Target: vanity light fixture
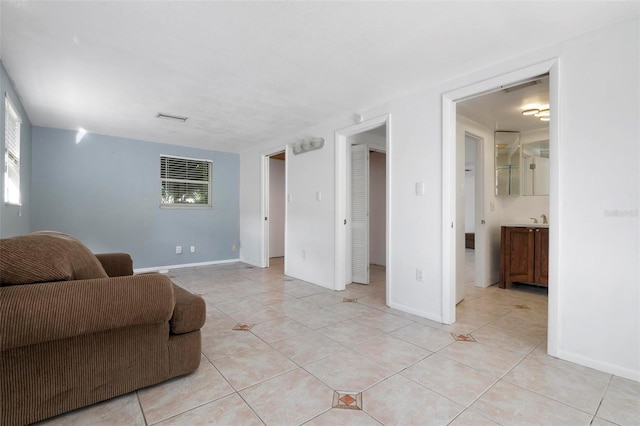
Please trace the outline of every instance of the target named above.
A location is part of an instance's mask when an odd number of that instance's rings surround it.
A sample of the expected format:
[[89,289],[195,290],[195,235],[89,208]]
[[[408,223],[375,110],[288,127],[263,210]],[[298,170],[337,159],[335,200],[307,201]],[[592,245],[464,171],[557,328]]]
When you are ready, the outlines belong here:
[[309,139],[304,139],[298,142],[292,144],[292,150],[295,155],[319,149],[323,147],[326,139],[319,137],[313,137]]
[[522,115],[527,116],[538,114],[540,111],[539,109],[535,108],[533,109],[528,109],[523,111],[522,114]]

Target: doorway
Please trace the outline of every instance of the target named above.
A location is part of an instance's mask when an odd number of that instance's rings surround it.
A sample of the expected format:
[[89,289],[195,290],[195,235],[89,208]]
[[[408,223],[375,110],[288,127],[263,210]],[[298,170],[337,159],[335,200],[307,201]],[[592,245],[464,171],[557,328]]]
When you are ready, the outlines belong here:
[[[370,141],[372,135],[377,134],[377,140],[382,141],[375,144],[367,143],[375,152],[387,151],[384,159],[385,169],[384,222],[384,239],[386,248],[384,256],[385,260],[386,301],[388,305],[391,284],[388,280],[389,274],[388,261],[392,248],[388,243],[388,227],[391,211],[389,204],[389,168],[390,160],[389,155],[390,141],[390,115],[385,115],[336,131],[336,182],[335,259],[335,290],[344,290],[347,284],[352,283],[352,247],[351,200],[351,146],[358,145],[362,138],[368,136]],[[369,243],[365,249],[370,250]]]
[[275,152],[263,154],[263,215],[264,219],[263,226],[264,239],[263,252],[263,265],[266,269],[272,266],[272,262],[279,268],[284,270],[284,259],[286,235],[286,151],[282,149]]
[[349,179],[347,199],[347,246],[345,283],[370,284],[371,267],[376,267],[376,275],[380,275],[386,264],[386,127],[382,125],[370,130],[347,137],[347,143],[350,147],[347,178]]
[[[550,60],[474,84],[443,94],[443,248],[443,289],[442,302],[443,322],[449,324],[456,321],[456,284],[459,273],[457,267],[458,240],[456,236],[459,228],[464,225],[459,220],[458,212],[459,206],[458,178],[459,147],[457,143],[457,125],[456,112],[458,103],[483,95],[514,86],[546,74],[549,76],[549,97],[550,121],[549,125],[550,177],[549,213],[551,217],[557,217],[559,199],[557,178],[559,162],[555,154],[558,142],[557,112],[558,98],[558,73],[556,60]],[[549,238],[549,255],[548,318],[547,349],[549,354],[554,355],[558,354],[558,326],[559,310],[558,303],[557,270],[554,266],[559,261],[558,238],[558,226],[550,227]]]

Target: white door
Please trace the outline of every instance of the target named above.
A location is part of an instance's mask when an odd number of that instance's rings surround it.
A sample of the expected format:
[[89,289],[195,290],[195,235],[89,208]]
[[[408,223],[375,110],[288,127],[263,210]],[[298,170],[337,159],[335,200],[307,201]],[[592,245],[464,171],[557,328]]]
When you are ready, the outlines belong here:
[[369,155],[367,145],[352,145],[351,150],[351,220],[352,242],[352,282],[364,284],[369,284]]

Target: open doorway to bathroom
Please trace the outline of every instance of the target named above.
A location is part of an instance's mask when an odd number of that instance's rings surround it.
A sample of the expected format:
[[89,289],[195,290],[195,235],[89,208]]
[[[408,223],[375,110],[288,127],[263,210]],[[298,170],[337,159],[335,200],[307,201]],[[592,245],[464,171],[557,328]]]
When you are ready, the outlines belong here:
[[[497,282],[499,278],[500,227],[506,224],[532,224],[546,222],[549,216],[549,74],[522,81],[502,89],[457,103],[457,121],[459,152],[465,157],[457,162],[463,170],[458,171],[464,188],[459,201],[465,208],[458,209],[464,216],[465,234],[480,234],[486,230],[487,246],[481,237],[474,248],[476,263],[488,264],[486,275],[482,268],[476,268],[472,279],[477,287],[487,287]],[[480,193],[468,187],[482,182],[488,190]],[[469,248],[470,235],[465,235],[464,244],[461,236],[457,237],[461,247]],[[474,170],[484,163],[489,164],[482,171]],[[500,140],[505,135],[512,137],[512,141]]]
[[[550,142],[553,138],[550,131],[550,79],[548,69],[543,73],[518,79],[476,92],[467,94],[455,103],[455,201],[453,210],[456,220],[452,223],[454,231],[451,260],[455,278],[451,290],[455,290],[452,301],[460,302],[457,292],[459,285],[464,283],[465,298],[455,308],[453,328],[461,333],[482,336],[483,327],[499,328],[506,333],[511,333],[531,348],[544,343],[549,327],[547,284],[531,280],[515,280],[502,290],[496,284],[501,278],[501,264],[507,264],[501,251],[505,246],[503,227],[514,225],[525,228],[526,234],[536,235],[538,228],[548,227],[547,220],[550,215]],[[481,179],[486,189],[481,195],[467,186],[478,184],[469,177],[473,172],[473,179]],[[485,166],[483,171],[474,170],[474,162],[477,158]],[[465,203],[477,203],[478,210],[466,208]],[[468,238],[469,230],[473,230],[476,239]],[[545,254],[548,258],[548,242]]]

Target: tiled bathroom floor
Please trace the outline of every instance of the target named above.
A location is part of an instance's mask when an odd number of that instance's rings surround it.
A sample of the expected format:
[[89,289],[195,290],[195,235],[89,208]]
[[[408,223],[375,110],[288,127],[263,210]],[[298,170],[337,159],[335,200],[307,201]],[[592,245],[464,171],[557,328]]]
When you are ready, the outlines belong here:
[[466,299],[457,307],[457,323],[447,326],[385,307],[385,268],[372,266],[370,286],[352,284],[340,293],[284,276],[282,259],[272,259],[270,269],[253,268],[241,263],[174,270],[171,275],[177,283],[203,296],[207,303],[207,321],[202,334],[202,363],[197,371],[189,375],[63,415],[42,424],[78,425],[95,424],[150,425],[400,425],[640,425],[640,383],[546,356],[547,295],[543,289],[517,285],[503,291],[494,286],[486,289],[473,287],[471,273],[467,274]]

